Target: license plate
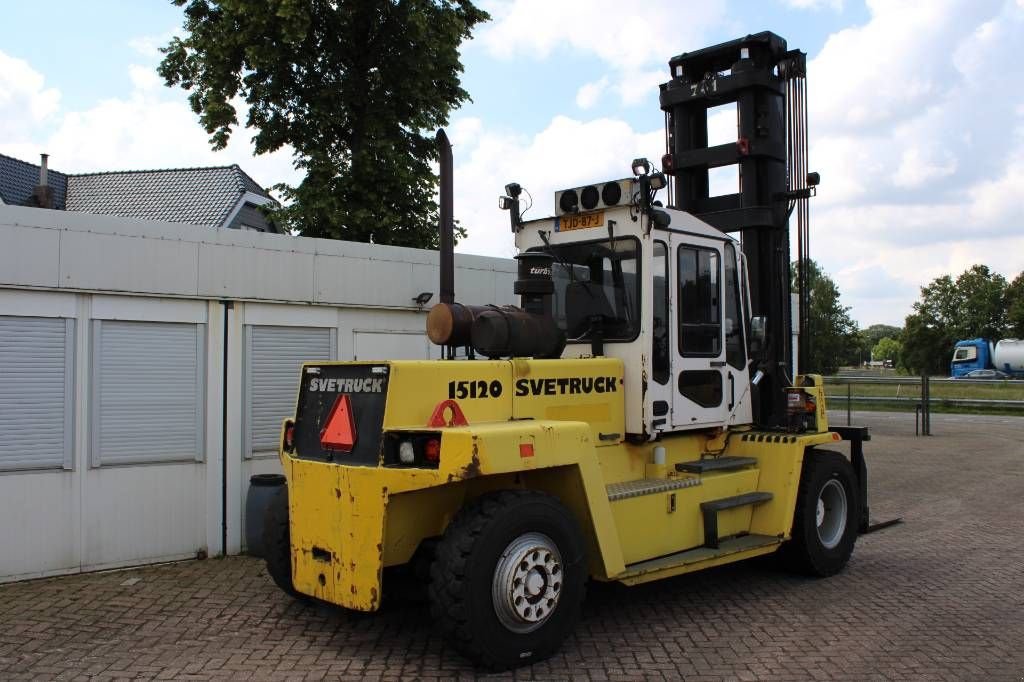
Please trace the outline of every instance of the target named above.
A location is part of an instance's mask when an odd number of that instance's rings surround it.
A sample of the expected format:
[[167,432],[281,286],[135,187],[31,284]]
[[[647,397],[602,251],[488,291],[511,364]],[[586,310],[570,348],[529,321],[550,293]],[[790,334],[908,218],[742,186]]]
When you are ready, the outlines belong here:
[[604,225],[604,211],[597,211],[592,213],[580,214],[564,215],[557,219],[555,230],[557,232],[600,227]]

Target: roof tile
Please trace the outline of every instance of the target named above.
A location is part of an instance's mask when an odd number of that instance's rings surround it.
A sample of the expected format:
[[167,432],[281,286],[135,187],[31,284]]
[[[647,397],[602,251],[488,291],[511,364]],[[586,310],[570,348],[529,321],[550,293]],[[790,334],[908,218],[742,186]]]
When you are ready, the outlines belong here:
[[[5,203],[11,205],[26,205],[39,181],[40,166],[0,154],[0,198]],[[48,168],[47,181],[53,192],[54,208],[61,210],[65,209],[68,175]]]
[[245,191],[250,191],[266,197],[270,196],[236,165],[222,167],[113,172],[73,175],[68,178],[67,210],[171,222],[179,222],[217,227],[222,225]]

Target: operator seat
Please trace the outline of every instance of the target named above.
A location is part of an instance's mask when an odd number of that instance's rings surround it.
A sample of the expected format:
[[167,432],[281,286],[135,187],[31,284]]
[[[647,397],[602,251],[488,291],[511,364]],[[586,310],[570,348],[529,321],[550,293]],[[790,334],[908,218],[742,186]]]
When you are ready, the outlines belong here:
[[595,320],[605,323],[617,319],[613,309],[604,292],[602,287],[592,282],[580,281],[569,282],[566,288],[565,295],[566,319],[567,328],[566,332],[567,338],[579,338],[587,334]]

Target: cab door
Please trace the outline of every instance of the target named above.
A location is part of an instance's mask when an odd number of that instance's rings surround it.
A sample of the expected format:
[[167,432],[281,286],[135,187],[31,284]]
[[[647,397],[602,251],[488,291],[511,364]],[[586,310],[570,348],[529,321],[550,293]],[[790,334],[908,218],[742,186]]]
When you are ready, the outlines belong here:
[[675,280],[674,292],[675,341],[673,345],[672,380],[673,395],[672,408],[672,424],[675,429],[695,428],[723,424],[728,420],[730,407],[727,371],[723,310],[724,296],[723,258],[724,242],[691,235],[673,234],[671,242],[674,256]]

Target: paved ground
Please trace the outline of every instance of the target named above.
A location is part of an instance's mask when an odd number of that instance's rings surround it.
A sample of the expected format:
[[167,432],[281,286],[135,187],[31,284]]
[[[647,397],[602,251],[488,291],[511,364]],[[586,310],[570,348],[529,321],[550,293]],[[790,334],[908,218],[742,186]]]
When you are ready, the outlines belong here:
[[[875,519],[904,516],[905,524],[861,538],[847,571],[827,581],[796,578],[761,564],[734,566],[635,588],[601,585],[591,588],[580,629],[555,659],[515,673],[515,678],[680,679],[1021,680],[1024,675],[1024,418],[933,415],[934,438],[914,438],[912,419],[867,413],[860,421],[873,425],[875,440],[869,444]],[[438,639],[423,606],[395,603],[372,617],[294,602],[273,588],[255,559],[231,558],[0,586],[0,679],[113,677],[184,678],[448,678],[473,676],[473,670]]]

